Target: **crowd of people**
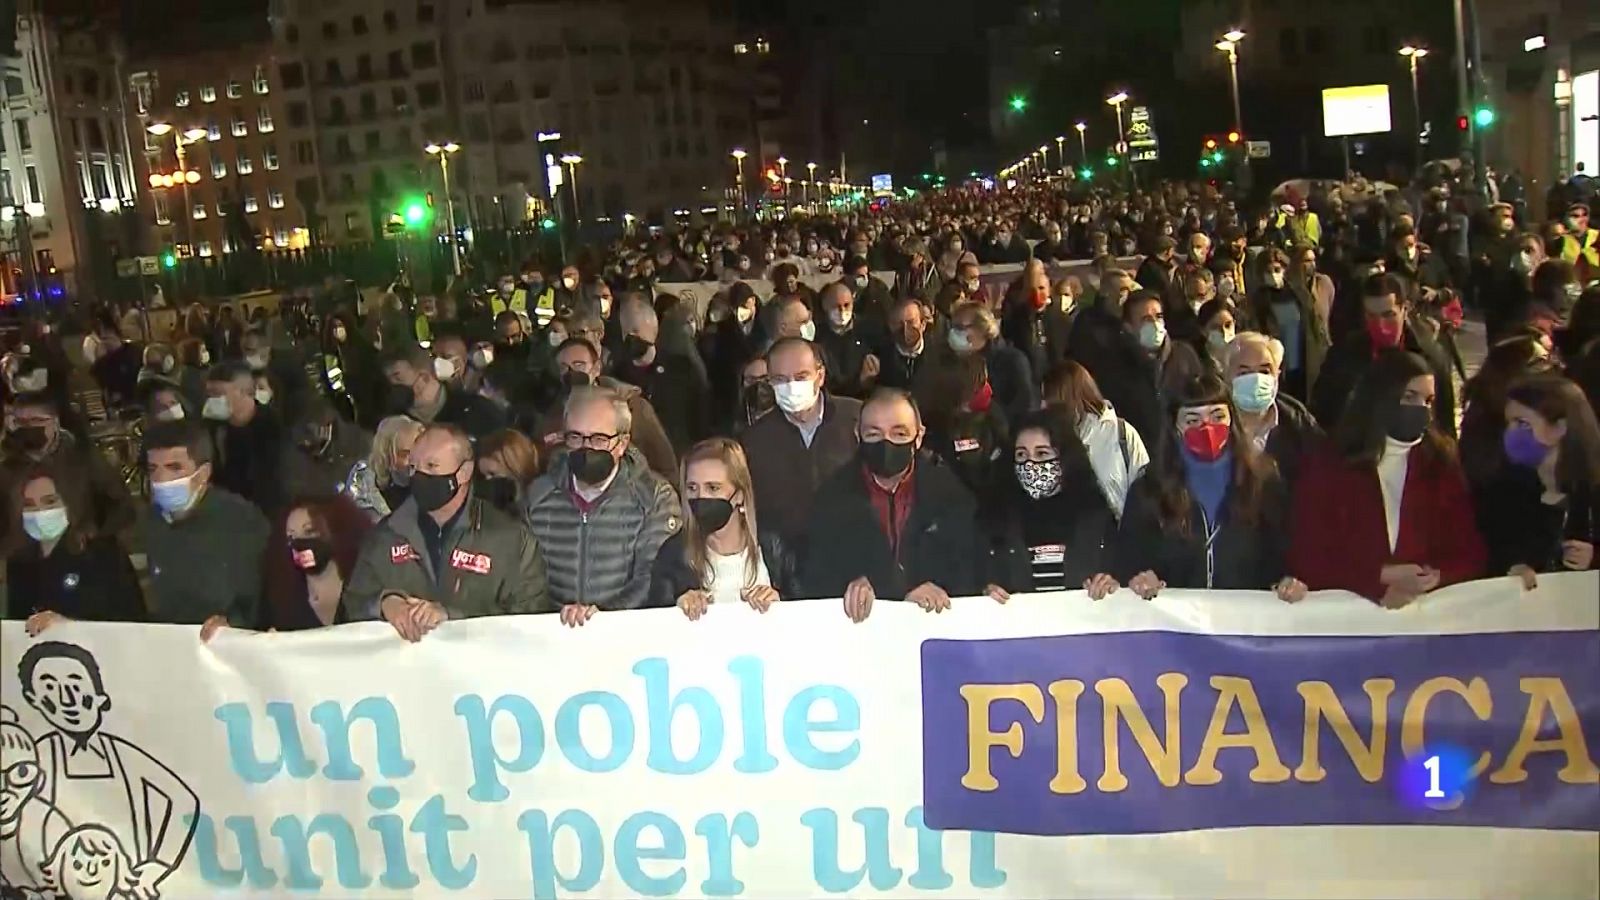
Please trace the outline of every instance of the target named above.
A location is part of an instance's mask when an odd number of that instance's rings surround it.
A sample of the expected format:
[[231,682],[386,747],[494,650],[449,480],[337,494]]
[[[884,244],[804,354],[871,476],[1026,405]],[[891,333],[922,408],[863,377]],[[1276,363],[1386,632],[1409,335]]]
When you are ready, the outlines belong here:
[[[436,297],[394,286],[368,305],[333,284],[239,314],[197,303],[184,309],[170,338],[143,342],[123,316],[31,316],[4,360],[5,613],[37,634],[61,619],[192,623],[207,640],[220,629],[295,630],[380,618],[414,641],[452,617],[553,612],[576,628],[599,612],[675,606],[695,620],[715,606],[831,598],[857,623],[882,599],[943,611],[953,597],[1083,589],[1094,600],[1122,591],[1153,601],[1168,589],[1261,589],[1293,604],[1313,590],[1347,589],[1392,609],[1466,579],[1593,569],[1600,532],[1600,262],[1586,198],[1577,197],[1550,223],[1529,222],[1457,184],[1379,195],[1353,183],[1251,206],[1209,185],[1165,183],[1130,194],[1051,182],[991,191],[969,186],[848,213],[632,234],[555,271],[531,260],[479,291],[463,283]],[[119,473],[99,447],[104,420],[132,423],[139,465]],[[1471,378],[1456,343],[1468,310],[1486,322],[1490,351]],[[717,281],[708,303],[660,285]]]

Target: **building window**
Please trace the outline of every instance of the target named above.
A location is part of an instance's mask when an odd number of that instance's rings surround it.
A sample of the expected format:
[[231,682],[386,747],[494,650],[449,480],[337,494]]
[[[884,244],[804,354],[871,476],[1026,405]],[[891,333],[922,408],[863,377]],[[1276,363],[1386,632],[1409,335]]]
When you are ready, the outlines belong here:
[[404,50],[395,50],[388,53],[387,62],[388,76],[391,78],[406,78],[407,72],[404,60]]
[[275,128],[269,108],[263,105],[258,112],[258,131],[261,133],[269,133],[274,132]]
[[208,140],[213,141],[217,141],[221,139],[221,130],[219,125],[215,120],[208,122],[207,126]]
[[192,219],[197,220],[203,220],[208,218],[208,211],[206,205],[202,202],[193,203],[192,210]]
[[211,172],[214,179],[221,179],[226,177],[228,173],[227,167],[225,161],[212,154],[211,165]]
[[746,55],[749,51],[749,46],[745,43],[741,42],[734,45],[733,50],[736,55]]
[[364,16],[358,15],[352,19],[352,33],[356,35],[365,35],[368,30],[367,22]]
[[289,234],[287,229],[281,228],[277,228],[274,232],[274,244],[279,247],[284,247],[288,246],[289,240]]
[[242,97],[243,93],[243,86],[238,80],[231,80],[227,83],[226,90],[227,97],[231,99],[238,99]]
[[304,69],[301,63],[297,62],[280,64],[280,80],[286,89],[297,89],[304,86],[305,80]]
[[367,131],[364,136],[364,140],[365,150],[371,153],[376,153],[381,148],[381,141],[379,132],[375,131]]
[[19,118],[16,122],[17,144],[19,152],[25,152],[32,149],[31,136],[28,120]]
[[358,56],[357,60],[356,75],[356,80],[361,81],[370,80],[373,76],[372,64],[370,55],[363,53]]
[[312,143],[308,140],[301,140],[295,142],[295,153],[298,165],[309,165],[313,164],[315,160],[314,149]]
[[771,48],[769,42],[762,38],[758,38],[755,45],[756,52],[760,54],[765,54],[769,53]]
[[286,27],[285,32],[285,37],[288,43],[294,44],[298,42],[299,37],[298,26],[291,24]]
[[438,82],[425,82],[416,86],[419,107],[426,109],[436,107],[441,101],[441,90]]
[[464,99],[470,103],[482,102],[484,98],[484,87],[482,81],[477,79],[471,79],[466,82],[464,88]]
[[330,83],[334,84],[338,84],[342,82],[342,73],[341,68],[337,59],[328,59],[325,65],[325,80]]
[[265,147],[263,153],[264,166],[267,170],[272,171],[278,170],[280,166],[278,155],[275,148],[275,144],[268,143]]
[[368,119],[375,117],[377,112],[377,107],[375,94],[370,91],[363,91],[358,98],[361,116]]
[[385,10],[382,19],[385,30],[391,33],[398,29],[397,15],[391,10]]
[[398,108],[405,107],[408,101],[408,96],[405,88],[396,86],[391,91],[391,97],[394,107]]
[[216,92],[214,87],[209,85],[200,87],[200,97],[202,102],[208,103],[215,102],[216,98]]
[[341,194],[346,197],[351,197],[355,191],[355,183],[353,174],[349,173],[343,173],[340,177],[340,186]]
[[231,134],[235,137],[244,137],[248,135],[248,127],[246,121],[236,112],[231,125]]
[[254,195],[248,195],[244,198],[243,205],[244,213],[256,213],[259,209],[259,205],[257,199]]
[[1317,25],[1307,28],[1305,45],[1307,55],[1321,55],[1325,49],[1325,35],[1323,29]]
[[268,191],[268,197],[269,207],[273,209],[282,209],[285,205],[284,197],[281,191],[273,189]]
[[417,42],[412,45],[412,54],[413,66],[418,69],[431,68],[437,66],[437,52],[434,43],[430,42]]
[[323,22],[322,33],[325,40],[336,40],[338,36],[338,30],[337,23],[331,21]]
[[252,157],[245,153],[241,153],[238,157],[237,162],[237,172],[241,175],[247,175],[253,173],[253,162]]
[[208,258],[214,256],[213,246],[210,241],[199,241],[197,252],[199,256],[203,258]]
[[43,197],[36,166],[30,164],[25,166],[25,179],[27,191],[26,202],[43,203]]
[[176,92],[174,103],[176,107],[186,107],[190,105],[190,93],[186,90],[181,90]]
[[153,197],[156,221],[160,225],[167,225],[172,224],[168,210],[165,196],[161,193],[153,193]]
[[253,82],[253,87],[254,93],[261,95],[265,95],[269,93],[269,85],[265,69],[259,66],[255,70]]
[[433,4],[429,2],[419,2],[417,9],[417,19],[419,23],[430,24],[434,21],[435,16]]
[[1297,32],[1292,28],[1285,28],[1280,34],[1280,51],[1285,60],[1292,61],[1298,54],[1298,41]]
[[292,102],[287,106],[288,114],[288,121],[291,127],[298,128],[305,127],[308,121],[308,108],[304,103],[298,102]]

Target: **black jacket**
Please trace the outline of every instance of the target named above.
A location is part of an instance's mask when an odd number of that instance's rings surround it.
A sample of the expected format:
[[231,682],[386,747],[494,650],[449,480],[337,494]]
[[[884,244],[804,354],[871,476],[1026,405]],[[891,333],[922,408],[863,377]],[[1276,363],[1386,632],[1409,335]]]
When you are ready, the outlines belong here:
[[937,352],[934,348],[935,331],[931,327],[924,339],[924,350],[916,356],[908,356],[900,352],[897,345],[893,339],[885,340],[878,349],[877,354],[880,361],[880,372],[877,382],[878,386],[909,390],[913,387],[918,373],[925,361],[934,356]]
[[805,531],[818,492],[840,468],[848,468],[857,451],[857,426],[862,406],[860,401],[824,394],[822,420],[808,447],[798,429],[781,410],[774,410],[761,417],[738,437],[749,461],[758,512],[764,530],[776,530],[802,554]]
[[1268,590],[1286,575],[1288,517],[1288,498],[1280,480],[1274,479],[1268,484],[1258,522],[1252,526],[1234,522],[1229,512],[1232,494],[1222,502],[1220,530],[1213,545],[1213,578],[1209,585],[1206,579],[1205,529],[1200,505],[1191,495],[1188,533],[1184,535],[1166,531],[1161,526],[1155,497],[1143,482],[1153,477],[1149,468],[1129,491],[1116,543],[1113,575],[1124,584],[1141,571],[1153,571],[1172,589],[1208,589]]
[[863,364],[867,356],[874,353],[874,348],[881,342],[879,338],[881,330],[867,324],[857,323],[843,334],[835,332],[827,323],[818,326],[815,344],[823,350],[828,374],[826,388],[830,393],[858,399],[864,398],[867,392],[861,378]]
[[21,620],[36,612],[52,611],[72,619],[91,621],[138,622],[146,619],[143,597],[137,577],[127,555],[114,538],[98,537],[87,542],[81,551],[75,552],[60,544],[49,557],[41,557],[38,542],[29,540],[6,561],[7,602],[4,619]]
[[1302,457],[1325,438],[1322,429],[1306,407],[1292,397],[1281,393],[1275,402],[1278,412],[1278,422],[1268,436],[1265,452],[1276,462],[1280,476],[1290,492],[1297,480]]
[[[1374,357],[1370,335],[1363,329],[1351,333],[1332,347],[1322,366],[1313,392],[1310,410],[1323,428],[1331,432],[1336,428],[1351,393],[1361,377],[1373,363]],[[1427,361],[1435,379],[1435,422],[1442,432],[1453,437],[1457,432],[1455,395],[1450,357],[1437,343],[1423,335],[1408,321],[1403,331],[1401,345],[1403,349],[1418,353]]]
[[983,413],[957,412],[946,421],[936,422],[929,416],[924,448],[956,474],[981,505],[996,499],[996,484],[1002,474],[1009,476],[1010,457],[1012,449],[1008,420],[998,405]]
[[281,475],[285,440],[282,426],[274,413],[258,404],[253,418],[242,427],[223,422],[212,434],[218,456],[214,469],[213,484],[253,503],[269,518],[273,517],[288,500]]
[[1564,504],[1553,506],[1542,503],[1543,485],[1534,469],[1502,463],[1497,473],[1486,481],[1471,485],[1477,523],[1488,551],[1488,573],[1492,576],[1506,573],[1514,565],[1526,565],[1538,572],[1557,572],[1568,571],[1562,563],[1562,542],[1571,539],[1600,545],[1600,490],[1585,485],[1569,491]]
[[675,452],[681,456],[710,433],[710,419],[709,386],[686,356],[658,352],[655,362],[643,367],[619,361],[612,374],[619,380],[637,386],[655,410]]
[[1002,323],[1002,334],[1010,344],[1024,354],[1031,365],[1034,382],[1041,381],[1049,369],[1067,357],[1073,316],[1062,310],[1057,299],[1053,297],[1043,310],[1035,310],[1030,303],[1024,302],[1013,306]]
[[1147,446],[1156,447],[1170,429],[1166,405],[1168,396],[1187,381],[1203,373],[1204,367],[1192,346],[1169,338],[1156,357],[1144,350],[1135,336],[1122,327],[1121,321],[1098,309],[1083,311],[1073,329],[1072,356],[1088,369],[1105,398],[1125,421],[1136,429]]
[[801,589],[808,597],[841,598],[848,584],[865,575],[879,598],[898,600],[923,583],[932,582],[953,596],[970,595],[982,588],[978,538],[975,529],[976,506],[972,496],[951,471],[926,454],[920,454],[916,463],[913,507],[904,526],[898,560],[894,556],[866,490],[866,474],[860,465],[843,465],[819,490],[810,516],[806,554],[801,571]]
[[[704,587],[703,578],[693,572],[686,559],[684,545],[684,534],[680,529],[663,544],[653,565],[648,600],[644,608],[665,608],[675,606],[679,597],[686,592]],[[797,561],[779,534],[774,530],[763,530],[756,536],[763,561],[773,586],[784,601],[802,598],[798,582]]]
[[478,395],[457,390],[446,386],[444,404],[432,421],[436,423],[452,424],[462,428],[473,440],[480,440],[506,426],[504,415],[493,403]]
[[983,532],[988,538],[985,561],[986,580],[1011,592],[1031,592],[1036,590],[1032,568],[1033,547],[1048,543],[1064,545],[1065,589],[1074,590],[1091,577],[1111,570],[1117,521],[1096,485],[1090,485],[1091,491],[1072,496],[1065,494],[1034,501],[1015,491],[1009,503],[985,516]]

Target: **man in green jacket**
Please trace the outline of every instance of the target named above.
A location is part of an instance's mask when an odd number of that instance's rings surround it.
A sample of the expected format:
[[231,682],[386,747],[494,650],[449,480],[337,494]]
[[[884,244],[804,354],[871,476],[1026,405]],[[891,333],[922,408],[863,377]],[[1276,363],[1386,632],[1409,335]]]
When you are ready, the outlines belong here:
[[404,639],[415,642],[448,619],[494,615],[530,614],[548,607],[545,559],[536,540],[521,524],[474,495],[471,482],[475,471],[472,446],[465,432],[453,425],[435,424],[423,432],[410,452],[413,469],[409,498],[368,534],[341,600],[350,619],[381,619],[390,623]]

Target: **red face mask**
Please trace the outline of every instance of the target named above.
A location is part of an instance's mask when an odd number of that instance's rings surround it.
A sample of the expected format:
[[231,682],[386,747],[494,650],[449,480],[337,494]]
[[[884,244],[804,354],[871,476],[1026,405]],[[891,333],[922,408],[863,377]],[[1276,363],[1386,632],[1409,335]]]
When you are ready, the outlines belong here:
[[1202,462],[1213,462],[1219,458],[1228,445],[1231,428],[1226,424],[1209,422],[1190,427],[1183,432],[1183,443],[1188,452]]
[[974,394],[968,405],[973,412],[980,413],[986,413],[992,405],[993,394],[991,385],[986,381]]
[[1049,297],[1047,288],[1034,288],[1031,299],[1035,310],[1042,310],[1047,306]]
[[1365,321],[1366,327],[1372,342],[1374,349],[1394,348],[1400,345],[1403,327],[1401,319],[1375,318],[1368,316]]

